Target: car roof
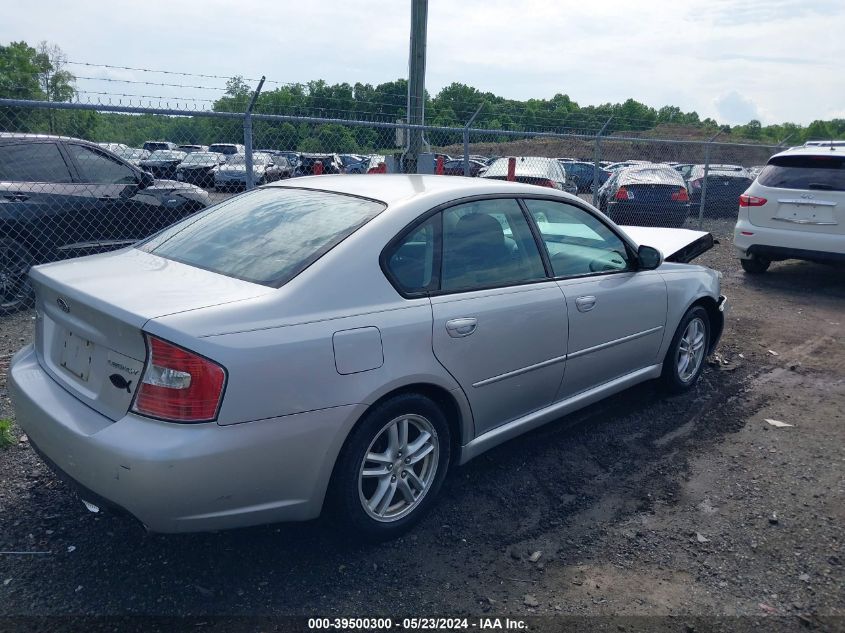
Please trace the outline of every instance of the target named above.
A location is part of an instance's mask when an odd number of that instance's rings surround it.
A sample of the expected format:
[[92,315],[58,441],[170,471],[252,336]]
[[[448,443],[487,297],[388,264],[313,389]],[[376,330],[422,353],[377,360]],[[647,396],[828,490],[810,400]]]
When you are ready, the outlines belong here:
[[570,200],[579,200],[577,197],[548,188],[493,179],[473,178],[457,176],[389,174],[363,174],[359,175],[340,174],[302,177],[273,183],[266,186],[275,187],[304,188],[338,193],[381,201],[389,206],[407,203],[418,198],[430,199],[432,206],[465,197],[480,195],[552,195]]
[[845,147],[841,146],[802,146],[788,149],[775,155],[770,158],[785,156],[845,156]]

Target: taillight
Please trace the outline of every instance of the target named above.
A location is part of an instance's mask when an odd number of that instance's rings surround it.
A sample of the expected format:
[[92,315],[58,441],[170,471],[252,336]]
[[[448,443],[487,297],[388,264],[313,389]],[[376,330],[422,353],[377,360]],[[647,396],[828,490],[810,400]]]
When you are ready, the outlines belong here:
[[704,179],[698,178],[700,179],[691,180],[690,182],[690,186],[695,189],[700,189],[702,185],[702,180]]
[[671,199],[674,201],[685,202],[689,202],[690,200],[688,193],[686,188],[679,188],[676,192],[671,195]]
[[148,358],[145,370],[136,394],[133,411],[147,416],[174,422],[209,422],[216,418],[223,393],[226,377],[223,367],[203,357],[155,337],[147,335]]
[[753,207],[762,206],[767,203],[767,199],[760,197],[743,194],[739,196],[739,207]]
[[620,187],[617,191],[614,197],[616,201],[624,201],[633,199],[633,195],[624,187]]

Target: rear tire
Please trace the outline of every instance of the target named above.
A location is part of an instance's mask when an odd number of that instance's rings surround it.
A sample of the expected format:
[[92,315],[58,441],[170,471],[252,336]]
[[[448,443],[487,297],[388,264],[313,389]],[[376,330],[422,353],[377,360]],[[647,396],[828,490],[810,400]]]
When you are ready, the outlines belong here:
[[367,413],[348,438],[336,465],[330,491],[332,504],[344,529],[352,531],[360,540],[381,541],[394,538],[406,532],[422,519],[432,506],[449,468],[451,445],[449,425],[442,411],[433,401],[419,394],[407,393],[390,398]]
[[681,320],[668,350],[664,361],[661,379],[665,388],[672,393],[681,393],[690,389],[697,383],[704,366],[704,361],[710,347],[710,320],[706,309],[701,306],[693,306],[685,314]]
[[755,256],[753,256],[748,259],[740,259],[740,263],[744,271],[749,274],[761,274],[766,272],[772,261]]
[[32,305],[34,297],[34,292],[28,276],[28,272],[34,262],[28,250],[20,243],[9,238],[0,238],[0,315],[11,314]]

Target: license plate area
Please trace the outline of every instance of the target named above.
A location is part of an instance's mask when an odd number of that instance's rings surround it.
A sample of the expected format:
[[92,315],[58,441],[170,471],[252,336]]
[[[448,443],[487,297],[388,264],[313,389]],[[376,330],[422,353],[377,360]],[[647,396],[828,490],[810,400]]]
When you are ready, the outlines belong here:
[[67,330],[65,334],[59,363],[61,367],[84,382],[88,382],[92,360],[94,353],[94,344],[88,340]]

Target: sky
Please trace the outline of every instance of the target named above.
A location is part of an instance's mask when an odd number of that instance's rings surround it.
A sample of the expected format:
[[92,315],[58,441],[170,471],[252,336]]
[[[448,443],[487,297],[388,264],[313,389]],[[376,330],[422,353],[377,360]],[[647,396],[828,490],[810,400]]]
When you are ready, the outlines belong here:
[[[845,0],[556,0],[429,0],[426,87],[431,94],[456,81],[512,99],[549,98],[562,92],[583,106],[634,99],[656,108],[671,104],[727,124],[792,122],[806,125],[816,119],[845,118]],[[232,0],[146,0],[142,3],[40,0],[36,12],[26,2],[7,3],[0,26],[0,42],[24,40],[33,45],[43,40],[60,45],[70,61],[214,75],[255,78],[265,74],[269,82],[304,82],[316,79],[338,82],[377,84],[407,76],[411,0],[336,1]],[[69,65],[83,91],[157,96],[212,100],[220,96],[226,80],[76,65]],[[179,84],[183,87],[123,83],[119,80]],[[82,99],[108,99],[103,95],[87,94]]]

